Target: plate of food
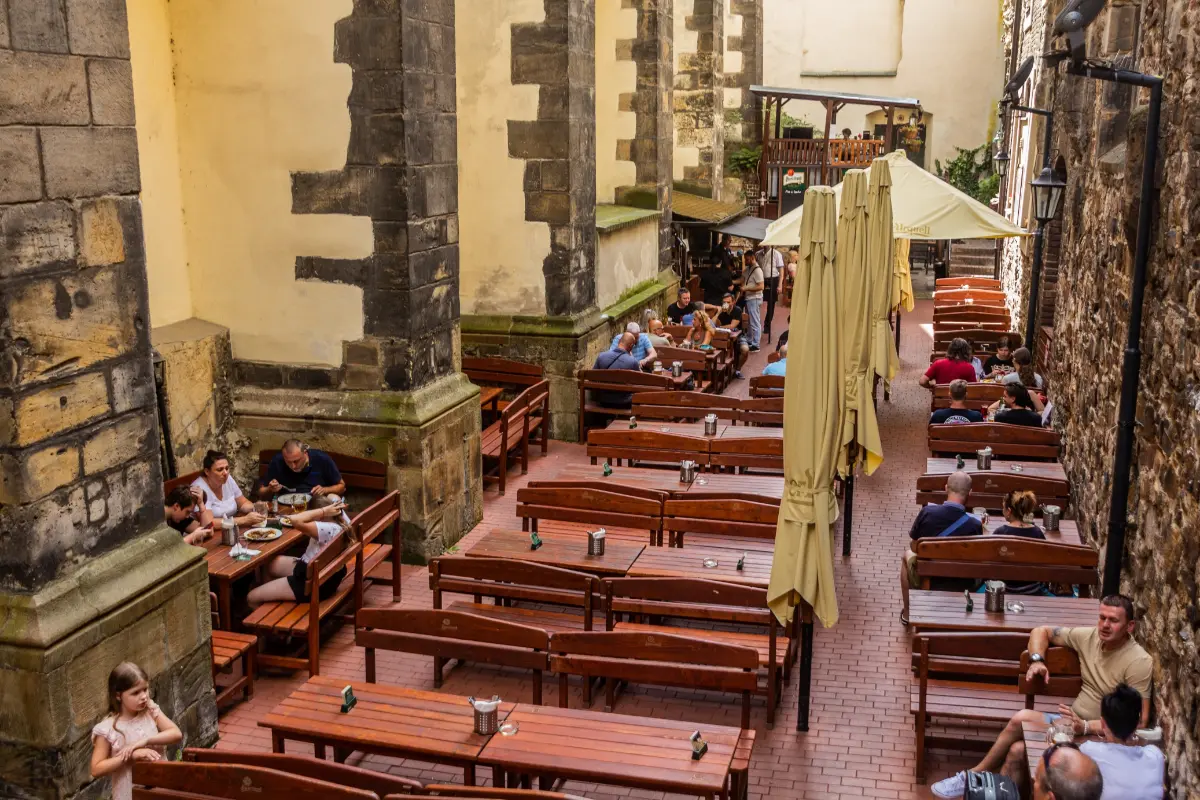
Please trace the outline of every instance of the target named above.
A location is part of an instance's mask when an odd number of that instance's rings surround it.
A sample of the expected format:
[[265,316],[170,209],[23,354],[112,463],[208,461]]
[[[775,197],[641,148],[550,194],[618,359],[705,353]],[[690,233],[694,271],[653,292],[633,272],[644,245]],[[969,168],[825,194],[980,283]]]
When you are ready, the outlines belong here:
[[267,542],[272,541],[282,536],[282,530],[268,527],[257,527],[246,531],[242,535],[245,540],[252,542]]
[[300,492],[296,492],[277,495],[278,505],[286,507],[292,511],[297,512],[306,510],[312,498],[311,494]]

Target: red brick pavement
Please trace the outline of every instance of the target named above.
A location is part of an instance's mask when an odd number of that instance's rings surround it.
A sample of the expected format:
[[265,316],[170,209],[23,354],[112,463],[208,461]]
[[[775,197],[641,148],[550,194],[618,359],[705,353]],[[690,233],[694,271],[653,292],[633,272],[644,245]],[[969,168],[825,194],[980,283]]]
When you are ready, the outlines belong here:
[[[899,600],[898,571],[908,523],[912,519],[915,478],[924,468],[928,395],[915,381],[929,361],[931,303],[924,301],[903,322],[902,365],[890,402],[877,406],[886,462],[872,477],[858,479],[855,496],[854,553],[848,560],[837,557],[835,569],[841,618],[836,628],[816,630],[811,727],[807,735],[796,732],[797,673],[785,692],[775,728],[766,730],[760,699],[753,709],[758,736],[751,771],[751,795],[756,798],[927,798],[930,794],[913,780],[914,727],[908,709],[910,642],[898,620]],[[699,723],[737,725],[738,703],[727,695],[647,687],[630,687],[618,702],[618,712],[693,720]],[[270,749],[270,734],[256,722],[305,679],[304,675],[260,678],[254,700],[233,707],[220,718],[220,748]],[[529,700],[529,677],[477,664],[452,670],[443,690],[462,695],[496,693],[509,700]],[[328,636],[321,652],[321,673],[361,681],[365,663],[347,626]],[[379,652],[379,681],[430,690],[432,663],[429,658]],[[464,551],[492,526],[513,524],[516,491],[527,479],[517,478],[503,498],[490,489],[485,496],[483,522],[458,545]],[[457,782],[461,773],[453,768],[368,756],[357,763],[420,779]],[[582,446],[552,441],[548,456],[533,458],[528,478],[552,478],[564,463],[586,463]],[[432,607],[426,569],[405,566],[404,606]],[[570,784],[566,790],[597,798],[658,796],[648,792]],[[963,765],[962,754],[933,754],[929,771],[933,779]],[[773,345],[764,341],[764,351],[752,354],[743,373],[759,374]],[[368,602],[388,603],[390,592],[384,587],[368,590]],[[557,703],[556,681],[547,681],[545,703]],[[748,381],[735,381],[729,393],[745,397]],[[786,312],[776,315],[775,334],[785,329]],[[289,743],[289,751],[312,753],[309,747]],[[582,704],[576,688],[571,707]]]

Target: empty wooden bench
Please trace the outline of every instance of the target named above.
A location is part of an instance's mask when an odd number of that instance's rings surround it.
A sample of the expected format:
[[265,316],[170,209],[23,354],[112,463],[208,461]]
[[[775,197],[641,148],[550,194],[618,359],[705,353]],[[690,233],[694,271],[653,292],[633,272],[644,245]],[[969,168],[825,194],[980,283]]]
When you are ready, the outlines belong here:
[[973,459],[980,448],[991,447],[995,459],[1034,460],[1058,460],[1061,447],[1061,438],[1058,432],[1051,429],[992,422],[950,425],[944,424],[928,426],[928,446],[932,456],[961,456]]
[[635,489],[610,485],[602,488],[591,482],[539,482],[518,491],[516,513],[521,518],[523,531],[577,533],[582,538],[584,532],[604,526],[608,536],[616,540],[625,540],[641,544],[648,540],[651,545],[662,544],[662,510],[667,493],[649,489]]
[[[320,623],[334,615],[338,608],[348,601],[354,603],[362,596],[361,572],[354,568],[362,549],[360,543],[352,543],[344,531],[329,542],[307,566],[305,587],[309,599],[305,602],[285,601],[264,603],[244,619],[244,626],[265,638],[281,638],[295,647],[296,655],[258,654],[258,664],[289,669],[307,669],[310,676],[319,674]],[[349,571],[326,600],[319,599],[321,588],[333,582],[344,566]]]
[[592,414],[607,417],[628,417],[631,412],[630,407],[616,407],[603,405],[593,398],[589,398],[588,392],[599,391],[634,394],[645,391],[664,391],[677,389],[674,379],[668,374],[655,374],[632,370],[616,369],[591,369],[578,372],[580,405],[579,442],[585,441],[588,434],[587,415]]
[[[510,454],[518,453],[522,474],[528,471],[530,436],[536,436],[545,456],[548,445],[549,383],[544,380],[525,389],[506,405],[500,413],[499,418],[482,432],[480,443],[483,464],[482,477],[484,484],[498,483],[500,495],[505,493]],[[494,463],[494,467],[488,470],[489,463]]]
[[[356,570],[363,576],[364,586],[367,581],[387,584],[391,587],[393,602],[398,603],[402,600],[401,580],[402,536],[400,529],[400,491],[393,491],[358,514],[350,521],[361,546],[360,552],[356,557]],[[383,534],[390,531],[390,544],[379,541]],[[358,600],[360,606],[362,601],[360,596]]]
[[[230,698],[240,691],[244,693],[244,699],[248,700],[253,697],[255,670],[258,640],[256,635],[220,630],[216,594],[209,592],[212,621],[211,651],[213,684],[216,695],[215,701],[218,709]],[[217,679],[219,673],[232,672],[233,666],[241,661],[241,675],[228,685],[221,686]]]
[[632,467],[638,462],[677,467],[682,460],[691,460],[702,466],[710,463],[709,451],[713,440],[706,437],[660,431],[651,426],[640,426],[632,429],[616,428],[589,431],[587,439],[587,454],[593,465],[600,461],[607,461],[616,466],[627,460]]
[[1097,552],[1087,547],[1020,537],[988,535],[927,538],[914,542],[914,551],[917,557],[916,570],[922,589],[930,589],[932,579],[943,578],[1029,582],[1078,585],[1084,595],[1091,587],[1099,584]]
[[383,608],[363,608],[358,611],[354,642],[365,650],[366,681],[376,683],[376,648],[433,657],[433,688],[442,688],[445,663],[449,658],[533,671],[532,703],[542,704],[542,675],[548,668],[548,635],[544,629],[506,620],[461,611]]
[[751,378],[749,393],[751,398],[774,397],[783,397],[785,376],[760,375]]
[[975,305],[1001,307],[1007,308],[1007,296],[1003,290],[966,288],[948,288],[946,289],[935,289],[933,300],[935,307],[946,305],[969,303]]
[[639,420],[701,421],[709,414],[715,414],[718,419],[733,424],[739,417],[740,403],[739,399],[716,394],[688,391],[670,391],[668,392],[643,392],[635,395],[631,412]]
[[935,289],[940,290],[963,289],[982,289],[998,291],[1002,288],[1001,283],[998,279],[969,276],[953,277],[939,278],[935,280]]
[[753,648],[716,642],[698,637],[643,631],[594,631],[577,633],[554,633],[550,640],[550,668],[559,675],[559,706],[565,708],[569,706],[569,676],[581,676],[588,687],[593,679],[604,678],[606,693],[605,711],[612,711],[616,701],[617,683],[626,682],[741,693],[742,699],[741,727],[750,728],[750,697],[758,688],[759,653]]
[[[244,750],[221,750],[201,748],[188,748],[183,751],[183,761],[202,764],[212,764],[230,766],[245,766],[272,770],[373,793],[379,797],[424,793],[420,782],[377,770],[367,769],[305,756],[274,753],[255,752]],[[242,797],[242,784],[237,784],[238,793],[233,797]],[[257,797],[263,796],[249,791]]]
[[[501,358],[468,356],[464,355],[462,359],[462,372],[475,384],[488,386],[515,387],[518,391],[541,382],[544,376],[544,370],[542,366]],[[506,405],[506,401],[500,401],[497,407],[501,409]]]
[[1027,635],[1023,633],[970,633],[924,633],[916,636],[914,643],[918,653],[918,672],[911,689],[910,708],[916,723],[916,778],[922,783],[925,778],[925,751],[930,744],[942,744],[958,749],[975,743],[958,736],[941,739],[927,735],[931,720],[1002,726],[1017,712],[1024,708],[1057,714],[1059,705],[1072,703],[1080,690],[1079,664],[1072,651],[1065,648],[1050,648],[1045,657],[1051,677],[1050,683],[1035,686],[1027,682],[1024,675],[1028,668]]
[[[723,643],[753,648],[759,655],[759,668],[766,676],[765,685],[758,686],[758,692],[766,696],[768,726],[774,723],[775,707],[780,700],[779,681],[781,677],[786,684],[795,657],[794,640],[790,641],[766,604],[765,589],[715,581],[672,578],[617,578],[604,580],[601,587],[606,599],[606,630],[678,634]],[[665,622],[669,619],[723,624],[719,629],[672,626]],[[664,623],[652,624],[621,620],[624,616],[662,618]],[[742,626],[734,631],[725,626]]]
[[685,547],[685,541],[697,547],[716,547],[773,552],[779,511],[779,504],[721,497],[690,492],[677,499],[669,499],[664,503],[663,528],[667,535],[669,547]]

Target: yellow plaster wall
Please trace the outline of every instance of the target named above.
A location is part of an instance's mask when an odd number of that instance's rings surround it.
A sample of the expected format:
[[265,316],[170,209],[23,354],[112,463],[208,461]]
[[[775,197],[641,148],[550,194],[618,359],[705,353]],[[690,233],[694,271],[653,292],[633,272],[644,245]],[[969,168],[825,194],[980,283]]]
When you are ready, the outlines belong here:
[[127,8],[141,180],[142,219],[144,228],[151,323],[154,327],[169,325],[192,316],[192,299],[185,242],[171,33],[167,0],[127,0]]
[[456,76],[458,115],[460,302],[462,314],[545,314],[543,262],[550,249],[549,225],[525,220],[524,160],[508,157],[507,121],[536,119],[539,89],[534,85],[511,85],[511,30],[513,22],[540,22],[544,20],[543,0],[456,0]]
[[[694,13],[695,0],[675,0],[673,7],[673,40],[674,58],[676,73],[681,67],[681,61],[695,54],[698,44],[699,33],[687,28],[686,19]],[[699,165],[699,148],[692,146],[679,146],[679,128],[673,125],[673,180],[682,181],[685,177],[684,167],[694,167]]]
[[[765,84],[919,98],[930,123],[925,162],[931,169],[936,158],[945,162],[955,156],[955,147],[973,148],[985,143],[994,127],[995,108],[1005,81],[1001,21],[1001,0],[837,0],[765,0]],[[819,33],[849,22],[898,18],[879,14],[879,7],[894,8],[893,3],[903,11],[902,24],[890,34],[900,42],[896,76],[818,77],[807,74],[821,65],[806,54],[803,44],[811,32]],[[879,68],[886,35],[872,24],[870,36],[829,37],[842,49],[837,62],[846,70],[871,71]],[[846,106],[838,115],[832,135],[846,127],[859,134],[873,108],[866,106]],[[791,102],[783,108],[789,115],[806,118],[821,131],[825,115],[819,104]],[[833,62],[822,48],[825,67]],[[852,14],[847,12],[855,5],[866,6]]]
[[609,233],[597,232],[597,307],[604,308],[616,302],[625,290],[658,275],[658,217],[649,217],[641,222],[621,228]]
[[632,140],[636,134],[636,114],[632,111],[620,111],[621,94],[632,95],[636,90],[636,64],[631,60],[617,60],[618,42],[635,38],[637,34],[637,11],[633,8],[623,8],[622,0],[595,0],[595,47],[596,161],[597,203],[615,203],[617,187],[636,184],[636,168],[632,161],[618,158],[618,140]]
[[236,359],[340,365],[342,341],[362,338],[362,293],[358,287],[294,279],[295,257],[304,255],[359,259],[373,252],[370,219],[340,215],[292,215],[289,172],[337,170],[345,165],[350,126],[346,100],[352,84],[350,66],[333,62],[333,25],[352,11],[352,0],[170,0],[171,32],[174,41],[177,111],[185,232],[195,316],[229,327]]

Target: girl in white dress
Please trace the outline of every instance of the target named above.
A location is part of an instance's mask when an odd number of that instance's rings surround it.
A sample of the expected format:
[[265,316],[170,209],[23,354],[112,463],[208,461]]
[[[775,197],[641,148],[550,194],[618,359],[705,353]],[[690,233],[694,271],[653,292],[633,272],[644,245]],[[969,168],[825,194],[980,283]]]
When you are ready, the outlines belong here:
[[113,669],[108,680],[108,715],[92,729],[93,751],[90,767],[92,778],[111,776],[113,800],[132,800],[132,764],[136,761],[157,761],[163,758],[161,747],[182,741],[182,732],[149,697],[148,679],[144,671],[135,663],[125,661]]

